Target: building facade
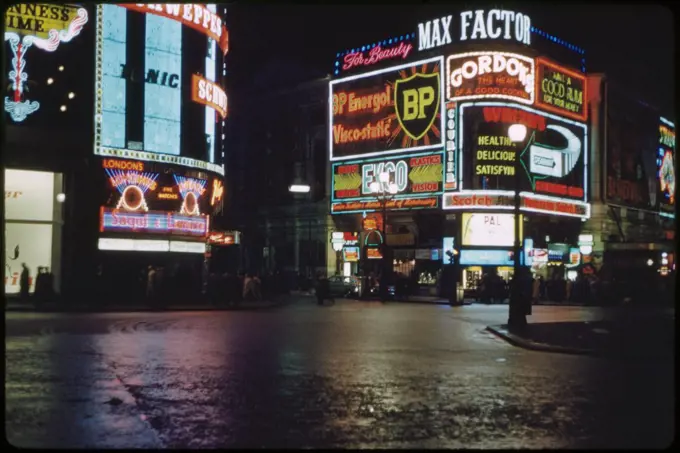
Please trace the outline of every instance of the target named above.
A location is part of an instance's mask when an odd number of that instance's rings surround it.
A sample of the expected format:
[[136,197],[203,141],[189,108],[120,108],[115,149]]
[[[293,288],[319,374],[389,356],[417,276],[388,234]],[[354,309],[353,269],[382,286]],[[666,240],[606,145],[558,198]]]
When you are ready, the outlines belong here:
[[[460,12],[424,21],[390,36],[336,53],[333,78],[329,85],[329,150],[331,173],[331,213],[338,232],[360,232],[359,250],[351,243],[343,254],[364,274],[380,270],[373,264],[387,259],[390,269],[410,279],[421,292],[444,294],[451,291],[450,282],[461,281],[464,289],[475,289],[484,273],[511,278],[513,261],[515,193],[519,192],[521,263],[545,279],[613,279],[623,250],[653,278],[664,278],[674,273],[674,194],[674,122],[613,86],[603,75],[586,73],[585,50],[543,30],[522,12],[492,9]],[[508,130],[515,125],[522,125],[527,136],[513,141]],[[455,278],[441,277],[448,270]],[[390,250],[390,256],[380,256],[383,250]]]
[[[70,296],[93,294],[93,283],[110,288],[108,295],[127,300],[143,294],[144,271],[151,264],[169,270],[181,267],[200,280],[205,266],[207,243],[215,215],[221,213],[224,188],[223,144],[228,101],[223,88],[229,35],[224,25],[225,9],[216,5],[66,5],[24,4],[11,7],[6,15],[15,17],[6,33],[8,79],[5,106],[6,149],[5,206],[5,245],[6,292],[15,292],[11,284],[17,263],[26,261],[34,276],[37,267],[47,266],[54,270],[56,290]],[[18,26],[45,16],[46,12],[58,19],[42,20],[43,28],[24,29]],[[22,196],[47,213],[28,213]],[[197,26],[194,17],[208,18]],[[48,173],[20,173],[28,170]]]
[[[252,272],[281,272],[291,276],[299,274],[309,278],[333,268],[335,255],[329,252],[332,227],[328,213],[328,200],[326,136],[327,79],[323,76],[300,82],[306,72],[294,67],[273,62],[267,69],[262,70],[254,84],[254,93],[241,95],[241,99],[248,99],[231,120],[233,142],[229,165],[230,196],[228,201],[232,214],[233,228],[243,231],[239,270]],[[309,193],[291,193],[288,188],[293,184],[309,186]],[[266,81],[287,79],[286,88],[269,87]]]

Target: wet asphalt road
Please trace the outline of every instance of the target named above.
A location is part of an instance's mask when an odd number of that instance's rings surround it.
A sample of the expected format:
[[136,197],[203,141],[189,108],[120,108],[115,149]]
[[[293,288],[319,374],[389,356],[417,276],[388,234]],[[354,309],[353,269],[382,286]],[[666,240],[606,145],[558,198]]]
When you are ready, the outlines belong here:
[[[674,365],[655,359],[639,359],[634,362],[530,351],[514,347],[484,331],[486,325],[506,322],[507,306],[474,306],[458,307],[342,301],[331,307],[316,307],[310,299],[304,299],[272,311],[79,314],[6,313],[6,435],[12,444],[24,447],[147,448],[283,447],[400,448],[649,448],[667,446],[674,437]],[[577,308],[535,307],[530,322],[596,318],[592,310]]]

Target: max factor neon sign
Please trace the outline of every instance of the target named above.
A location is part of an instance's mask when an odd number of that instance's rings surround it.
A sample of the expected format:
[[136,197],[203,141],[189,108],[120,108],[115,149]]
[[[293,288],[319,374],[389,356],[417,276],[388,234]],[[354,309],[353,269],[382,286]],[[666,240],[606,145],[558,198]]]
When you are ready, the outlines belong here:
[[5,32],[5,41],[9,41],[10,47],[14,56],[11,61],[12,69],[9,74],[14,94],[12,98],[5,96],[4,105],[5,111],[9,113],[13,121],[18,122],[24,121],[27,116],[38,110],[40,106],[39,102],[24,99],[24,86],[28,79],[28,75],[24,70],[26,63],[24,58],[28,49],[33,46],[49,52],[55,51],[61,42],[69,42],[78,35],[88,20],[87,10],[83,8],[78,8],[67,29],[63,30],[52,29],[47,32],[48,38],[39,37],[38,33],[45,33],[38,30],[28,30],[29,34],[24,34],[26,30],[21,33],[15,32]]

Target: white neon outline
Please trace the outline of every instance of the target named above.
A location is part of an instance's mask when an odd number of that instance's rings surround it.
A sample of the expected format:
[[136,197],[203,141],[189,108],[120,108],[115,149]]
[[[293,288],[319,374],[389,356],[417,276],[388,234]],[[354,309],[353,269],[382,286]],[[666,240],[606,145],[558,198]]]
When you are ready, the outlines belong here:
[[660,121],[665,124],[669,126],[675,128],[674,123],[667,119],[663,117],[660,117]]
[[224,167],[219,165],[191,158],[173,155],[125,149],[100,146],[99,148],[95,150],[95,155],[119,158],[124,158],[142,161],[157,162],[210,171],[224,176]]
[[[467,102],[459,105],[459,111],[460,117],[459,122],[460,146],[458,150],[458,154],[460,163],[461,179],[461,190],[462,188],[462,171],[463,149],[463,137],[462,133],[463,125],[463,114],[465,108],[470,107],[479,106],[477,107],[491,106],[515,108],[549,118],[557,121],[561,121],[571,125],[583,128],[584,132],[583,148],[584,176],[584,191],[583,202],[587,204],[588,196],[588,188],[589,184],[588,177],[588,163],[589,159],[588,138],[588,128],[586,123],[580,122],[573,120],[548,113],[529,107],[519,104],[500,102]],[[555,196],[554,199],[565,200]],[[569,200],[574,202],[574,199]]]
[[[109,157],[125,158],[142,161],[163,163],[204,170],[216,173],[223,177],[225,173],[225,164],[218,165],[214,163],[180,156],[105,146],[101,145],[102,98],[103,88],[103,64],[102,60],[103,44],[103,8],[104,4],[96,4],[97,11],[96,15],[95,42],[95,82],[94,155]],[[111,6],[123,7],[112,3]]]
[[[359,164],[363,164],[394,159],[409,159],[414,157],[429,156],[438,154],[442,154],[442,165],[445,158],[444,151],[437,151],[435,152],[430,152],[411,154],[390,158],[383,158],[363,159],[344,162],[340,162],[332,163],[331,176],[335,176],[335,170],[337,166]],[[366,198],[376,198],[369,195],[360,197],[339,199],[335,197],[334,178],[331,178],[331,202],[340,201],[357,201]],[[408,198],[413,196],[424,198],[424,194],[430,194],[433,196],[437,196],[444,193],[443,182],[442,178],[442,190],[434,192],[429,192],[414,194],[400,195],[396,195],[395,198]]]
[[445,143],[445,135],[444,131],[445,119],[445,101],[444,96],[441,96],[445,77],[440,77],[440,126],[441,142],[437,144],[426,145],[415,147],[392,150],[382,151],[345,156],[333,157],[333,85],[358,79],[382,74],[433,62],[439,62],[440,76],[444,65],[443,56],[439,56],[410,63],[403,64],[386,68],[329,81],[328,124],[328,143],[329,161],[333,162],[342,160],[375,156],[385,156],[399,153],[433,149],[443,147]]
[[[474,52],[469,52],[458,54],[448,55],[446,63],[446,99],[449,101],[455,101],[479,99],[487,99],[491,98],[498,99],[507,99],[529,105],[533,105],[535,101],[535,89],[534,85],[535,79],[535,66],[534,59],[523,55],[510,52],[494,51],[478,51]],[[481,56],[483,55],[492,55],[509,56],[520,60],[526,63],[531,67],[530,82],[529,86],[531,91],[526,91],[530,94],[530,99],[524,99],[509,95],[497,94],[470,95],[455,97],[450,97],[450,86],[449,82],[450,76],[450,61],[453,59],[459,59],[474,56]]]

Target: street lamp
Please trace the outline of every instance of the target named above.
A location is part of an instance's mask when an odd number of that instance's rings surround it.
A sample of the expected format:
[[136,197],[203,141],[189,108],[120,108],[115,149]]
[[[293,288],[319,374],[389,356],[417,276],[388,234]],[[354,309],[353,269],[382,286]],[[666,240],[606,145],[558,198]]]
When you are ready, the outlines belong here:
[[[294,193],[309,193],[311,189],[310,185],[302,182],[300,178],[295,178],[294,182],[289,187],[289,192]],[[311,274],[311,237],[312,221],[310,217],[308,220],[308,237],[306,259],[306,270],[307,274]]]
[[380,297],[383,303],[387,298],[387,277],[388,271],[387,244],[387,236],[386,229],[387,221],[386,217],[387,213],[386,206],[389,201],[393,199],[398,192],[398,186],[394,183],[389,181],[390,177],[388,172],[383,172],[379,174],[379,181],[372,182],[369,186],[370,191],[375,194],[376,198],[381,206],[383,225],[383,229],[382,234],[383,238],[382,247],[382,268],[380,286]]
[[[514,239],[513,274],[513,283],[510,296],[508,324],[509,328],[521,328],[526,326],[526,313],[522,304],[520,286],[520,258],[522,251],[520,232],[520,210],[521,204],[520,189],[520,178],[521,164],[520,159],[521,153],[516,149],[514,164],[514,188],[515,192],[514,197]],[[527,127],[521,124],[512,124],[508,130],[508,136],[512,142],[518,144],[525,140],[527,133]]]
[[295,193],[306,193],[310,192],[310,186],[305,184],[293,184],[289,186],[289,191]]

